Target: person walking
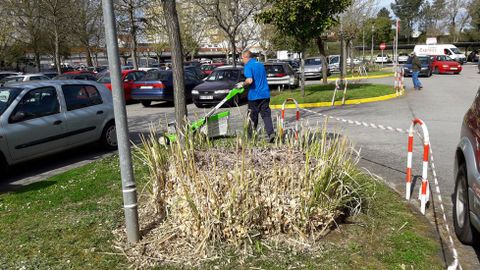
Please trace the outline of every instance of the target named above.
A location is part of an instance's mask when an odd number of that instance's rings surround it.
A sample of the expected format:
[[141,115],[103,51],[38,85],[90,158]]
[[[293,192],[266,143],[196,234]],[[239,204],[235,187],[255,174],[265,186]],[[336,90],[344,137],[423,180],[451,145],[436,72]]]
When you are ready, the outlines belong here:
[[270,142],[274,142],[275,137],[272,119],[271,117],[270,100],[270,89],[268,84],[266,71],[264,65],[253,58],[251,51],[248,50],[242,53],[242,62],[244,65],[244,75],[246,78],[244,85],[249,86],[248,97],[248,108],[249,114],[248,135],[250,138],[253,134],[253,130],[257,130],[258,122],[258,115],[260,114],[263,120],[265,129],[267,133],[268,139]]
[[419,79],[419,74],[421,70],[421,63],[415,52],[412,52],[411,56],[412,58],[412,79],[415,91],[416,90],[421,90],[423,87]]

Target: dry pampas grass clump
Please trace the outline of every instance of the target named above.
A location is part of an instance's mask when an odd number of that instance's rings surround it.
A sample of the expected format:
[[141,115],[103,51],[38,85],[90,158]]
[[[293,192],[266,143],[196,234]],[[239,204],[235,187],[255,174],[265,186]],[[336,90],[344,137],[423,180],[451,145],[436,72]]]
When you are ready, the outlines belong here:
[[[278,245],[295,249],[309,247],[328,232],[340,218],[357,214],[372,195],[371,182],[366,183],[357,168],[358,155],[347,140],[339,136],[329,136],[324,130],[317,133],[307,132],[301,135],[298,142],[291,139],[270,144],[250,140],[241,136],[220,145],[214,145],[207,140],[199,140],[197,136],[187,136],[184,144],[175,143],[169,146],[162,146],[154,132],[138,147],[140,158],[149,169],[149,182],[146,187],[146,196],[140,197],[140,214],[143,237],[139,244],[125,249],[126,254],[137,266],[150,266],[160,263],[172,263],[196,265],[206,260],[217,259],[232,251],[237,255],[251,255],[252,247],[260,243],[267,247]],[[123,230],[118,230],[119,241],[125,242]]]

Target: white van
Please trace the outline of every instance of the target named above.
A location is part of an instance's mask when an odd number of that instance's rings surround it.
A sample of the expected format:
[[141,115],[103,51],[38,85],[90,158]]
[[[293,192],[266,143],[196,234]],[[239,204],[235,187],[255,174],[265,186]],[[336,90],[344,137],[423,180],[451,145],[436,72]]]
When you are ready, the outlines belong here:
[[433,45],[416,45],[414,48],[414,52],[418,55],[446,55],[453,59],[462,64],[466,62],[466,57],[456,46],[449,44],[437,44]]

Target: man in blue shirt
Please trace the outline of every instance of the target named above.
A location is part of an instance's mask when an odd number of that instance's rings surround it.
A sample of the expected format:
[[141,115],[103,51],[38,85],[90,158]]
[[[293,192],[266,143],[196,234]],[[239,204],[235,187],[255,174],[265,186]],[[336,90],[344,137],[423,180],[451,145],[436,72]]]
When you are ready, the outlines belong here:
[[244,74],[246,78],[245,85],[249,85],[248,100],[248,106],[250,121],[248,127],[248,135],[252,137],[253,130],[257,130],[258,122],[258,115],[260,114],[264,122],[265,129],[267,133],[269,141],[273,141],[275,137],[271,115],[271,111],[269,106],[270,100],[270,90],[268,84],[266,71],[264,65],[252,58],[252,54],[249,50],[242,53],[242,61],[244,65]]

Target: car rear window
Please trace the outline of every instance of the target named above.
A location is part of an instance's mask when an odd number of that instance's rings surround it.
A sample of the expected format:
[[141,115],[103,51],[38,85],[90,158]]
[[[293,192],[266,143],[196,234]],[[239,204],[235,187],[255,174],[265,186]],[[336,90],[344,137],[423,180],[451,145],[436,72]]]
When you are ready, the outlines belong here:
[[265,67],[267,74],[276,74],[285,73],[284,67],[281,65],[266,65]]
[[154,70],[152,70],[148,72],[147,73],[143,78],[144,81],[170,81],[173,73],[169,72]]

